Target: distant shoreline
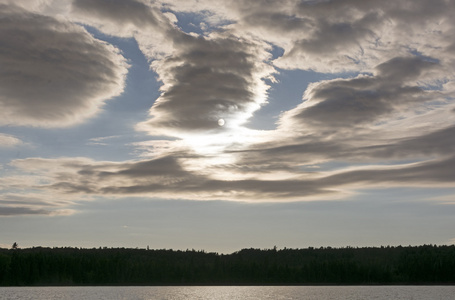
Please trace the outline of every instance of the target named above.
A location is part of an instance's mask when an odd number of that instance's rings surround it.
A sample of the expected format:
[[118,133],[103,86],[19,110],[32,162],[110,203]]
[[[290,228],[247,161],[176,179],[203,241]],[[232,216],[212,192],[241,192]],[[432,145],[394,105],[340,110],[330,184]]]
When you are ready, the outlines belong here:
[[358,286],[415,285],[450,286],[455,284],[455,245],[444,246],[422,245],[424,246],[347,248],[265,249],[245,249],[229,254],[207,253],[203,251],[157,250],[114,248],[83,249],[77,248],[48,248],[38,247],[22,249],[0,249],[0,286]]

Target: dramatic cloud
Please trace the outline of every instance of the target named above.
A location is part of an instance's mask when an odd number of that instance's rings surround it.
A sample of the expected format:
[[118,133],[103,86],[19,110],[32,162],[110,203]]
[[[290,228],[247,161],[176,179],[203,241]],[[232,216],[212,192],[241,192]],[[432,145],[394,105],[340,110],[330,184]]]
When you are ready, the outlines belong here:
[[[33,171],[38,176],[32,186],[22,185],[26,189],[37,188],[60,198],[75,199],[84,195],[102,195],[112,197],[123,197],[127,195],[172,198],[177,199],[182,198],[199,200],[212,199],[255,201],[287,201],[335,198],[348,194],[349,190],[377,187],[385,188],[397,186],[428,187],[453,186],[455,178],[455,160],[453,156],[448,158],[418,163],[396,165],[349,168],[334,172],[319,172],[313,175],[301,173],[293,178],[269,180],[257,178],[234,180],[225,180],[215,179],[201,173],[187,171],[174,157],[167,157],[139,162],[124,163],[98,162],[83,160],[60,159],[54,161],[39,159],[18,160],[13,164],[23,170]],[[47,183],[43,184],[44,177]],[[52,205],[58,204],[52,201]]]
[[288,0],[255,2],[246,0],[218,1],[171,1],[161,0],[163,4],[174,11],[192,12],[197,13],[205,10],[211,12],[204,14],[207,23],[229,24],[229,29],[240,35],[253,35],[284,49],[284,55],[273,62],[277,67],[289,69],[309,69],[321,72],[335,72],[367,70],[396,56],[406,55],[410,51],[417,51],[427,56],[432,56],[437,53],[453,60],[453,51],[449,50],[453,43],[450,38],[453,34],[454,26],[451,17],[455,10],[455,5],[450,1],[405,0],[401,1],[386,0],[382,1],[368,0],[363,1],[351,0],[327,1],[300,1]]
[[[69,208],[77,198],[134,196],[205,200],[290,201],[332,199],[349,195],[363,189],[397,187],[450,187],[454,180],[455,77],[454,6],[451,1],[375,1],[371,0],[307,1],[197,1],[75,0],[58,8],[59,16],[52,16],[51,2],[33,6],[33,13],[12,5],[3,5],[0,41],[7,46],[0,54],[2,61],[0,98],[4,124],[54,126],[72,124],[94,114],[104,101],[121,93],[126,72],[125,60],[115,48],[92,37],[80,24],[93,27],[110,36],[134,38],[161,85],[158,99],[150,99],[149,114],[139,116],[134,127],[151,135],[151,141],[134,143],[142,154],[134,160],[112,162],[83,158],[29,158],[13,161],[7,166],[16,173],[0,182],[8,191],[9,198],[16,192],[45,195],[57,195],[67,203],[48,202],[55,210]],[[272,76],[279,73],[290,74],[289,69],[310,70],[323,73],[307,85],[302,79],[302,102],[275,113],[277,127],[272,130],[253,130],[246,125],[270,101],[282,103],[296,99],[268,98],[268,91],[280,85]],[[4,199],[3,204],[13,213],[47,212],[45,206]],[[200,30],[200,34],[181,29],[192,16],[200,23],[186,25]],[[14,136],[0,135],[0,141],[14,145]],[[24,179],[21,187],[13,182],[19,178]],[[91,138],[92,145],[104,140]]]
[[[261,105],[265,103],[267,86],[262,79],[268,77],[275,70],[265,62],[271,58],[267,50],[268,46],[264,43],[245,39],[226,33],[219,32],[204,36],[195,36],[181,32],[164,13],[155,6],[141,1],[110,1],[102,0],[90,1],[78,0],[73,2],[73,14],[82,21],[110,34],[125,36],[132,36],[137,40],[142,51],[151,60],[153,69],[157,72],[162,83],[162,94],[150,110],[151,120],[143,123],[138,127],[155,135],[165,135],[181,137],[189,133],[198,133],[236,127],[246,122]],[[221,129],[217,120],[223,119],[225,126]]]
[[52,127],[72,125],[94,115],[106,100],[119,95],[123,90],[125,75],[127,71],[125,61],[116,48],[101,41],[95,39],[80,26],[58,19],[29,12],[16,6],[0,4],[0,42],[3,46],[0,55],[0,108],[0,123],[5,124]]
[[264,62],[268,57],[268,53],[264,50],[263,46],[230,36],[219,35],[211,38],[195,37],[188,35],[183,35],[175,40],[176,49],[172,56],[165,59],[156,69],[163,84],[161,97],[157,99],[150,112],[152,119],[141,126],[148,127],[150,132],[157,135],[163,134],[180,137],[188,132],[205,133],[222,129],[219,125],[218,120],[223,119],[224,128],[236,128],[247,121],[266,99],[266,94],[267,87],[261,78],[271,75],[273,69]]

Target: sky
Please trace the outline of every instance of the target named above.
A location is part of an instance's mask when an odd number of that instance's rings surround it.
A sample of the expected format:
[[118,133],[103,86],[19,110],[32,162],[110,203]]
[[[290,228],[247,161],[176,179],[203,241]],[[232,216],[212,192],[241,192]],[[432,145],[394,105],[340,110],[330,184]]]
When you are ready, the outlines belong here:
[[229,253],[245,248],[286,248],[444,244],[455,244],[455,42],[455,2],[450,0],[167,0],[0,0],[0,247],[10,247],[16,241],[20,247],[116,247],[166,249],[192,249]]

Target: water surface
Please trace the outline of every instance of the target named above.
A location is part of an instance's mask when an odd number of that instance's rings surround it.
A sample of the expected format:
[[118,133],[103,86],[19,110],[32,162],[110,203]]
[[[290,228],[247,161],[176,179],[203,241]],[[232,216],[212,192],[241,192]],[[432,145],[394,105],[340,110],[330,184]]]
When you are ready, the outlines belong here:
[[316,286],[253,286],[193,287],[178,286],[180,287],[0,287],[0,299],[66,300],[70,299],[89,300],[97,299],[102,300],[134,299],[143,300],[151,299],[170,300],[196,299],[201,300],[209,299],[238,300],[269,299],[273,300],[316,299],[320,300],[343,299],[359,300],[364,299],[389,300],[393,299],[398,300],[404,299],[421,300],[455,299],[455,286]]

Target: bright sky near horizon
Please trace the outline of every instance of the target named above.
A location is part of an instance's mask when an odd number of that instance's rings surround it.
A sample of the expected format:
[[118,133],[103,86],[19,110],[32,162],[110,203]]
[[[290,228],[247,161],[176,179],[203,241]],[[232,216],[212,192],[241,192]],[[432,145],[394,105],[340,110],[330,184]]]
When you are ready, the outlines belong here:
[[455,243],[455,4],[453,0],[260,0],[0,0],[0,247],[9,247],[16,241],[20,247],[36,246],[190,248],[227,253],[247,247],[262,248],[283,247],[451,244]]

